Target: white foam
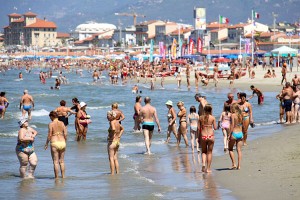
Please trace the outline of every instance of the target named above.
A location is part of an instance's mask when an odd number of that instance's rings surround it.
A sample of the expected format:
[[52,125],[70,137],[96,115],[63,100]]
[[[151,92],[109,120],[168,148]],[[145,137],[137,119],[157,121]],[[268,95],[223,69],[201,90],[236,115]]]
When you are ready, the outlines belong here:
[[[132,143],[122,143],[121,146],[126,147],[134,147],[138,146],[136,147],[141,147],[145,146],[145,143],[143,142],[134,142]],[[165,143],[165,141],[163,140],[159,141],[152,141],[152,145],[161,145]]]
[[[111,108],[111,105],[103,105],[105,106],[101,106],[95,107],[87,106],[86,110],[87,109],[91,110],[95,110],[104,109]],[[117,105],[120,107],[124,107],[126,105],[123,103]]]
[[164,197],[164,195],[160,193],[154,193],[152,194],[156,197]]
[[33,110],[32,112],[32,116],[45,116],[49,115],[50,112],[44,109],[40,109],[42,110]]
[[124,154],[120,154],[119,157],[124,159],[130,157],[128,155]]
[[273,121],[268,122],[256,123],[255,124],[256,126],[260,126],[269,125],[277,124],[279,122]]
[[18,137],[18,131],[13,131],[15,132],[4,133],[0,133],[0,137]]

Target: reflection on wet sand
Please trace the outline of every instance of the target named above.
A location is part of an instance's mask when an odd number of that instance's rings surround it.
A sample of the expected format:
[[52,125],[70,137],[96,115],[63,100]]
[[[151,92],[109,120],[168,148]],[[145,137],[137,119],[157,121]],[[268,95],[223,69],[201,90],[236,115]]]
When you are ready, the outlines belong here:
[[218,190],[217,186],[214,180],[212,173],[203,173],[204,189],[204,194],[207,200],[208,199],[221,199],[221,195]]

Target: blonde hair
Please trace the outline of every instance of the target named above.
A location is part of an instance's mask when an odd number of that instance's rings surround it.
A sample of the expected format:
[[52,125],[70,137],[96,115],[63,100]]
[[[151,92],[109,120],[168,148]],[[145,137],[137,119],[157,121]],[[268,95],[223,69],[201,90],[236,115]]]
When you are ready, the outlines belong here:
[[232,109],[232,113],[238,114],[237,115],[239,124],[240,123],[241,123],[243,119],[242,112],[238,104],[236,103],[234,103],[231,108]]
[[182,105],[183,107],[184,103],[183,101],[179,101],[177,104],[177,106]]
[[118,109],[118,103],[114,103],[111,105],[112,109],[116,108],[114,109]]

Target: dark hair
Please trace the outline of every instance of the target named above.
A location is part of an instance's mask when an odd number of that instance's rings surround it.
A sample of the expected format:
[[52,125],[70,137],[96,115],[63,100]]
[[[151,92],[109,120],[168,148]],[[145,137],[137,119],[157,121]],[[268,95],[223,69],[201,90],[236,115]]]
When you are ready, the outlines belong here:
[[79,103],[79,100],[77,98],[73,98],[72,101],[76,103]]
[[190,109],[190,113],[196,113],[196,107],[195,106],[191,106]]
[[2,97],[6,96],[5,95],[5,92],[1,92],[0,95]]
[[242,92],[241,94],[240,92],[240,98],[245,97],[246,99],[246,93]]
[[52,111],[49,113],[49,117],[59,118],[58,117],[58,115],[56,111]]
[[66,101],[62,100],[61,99],[60,104],[61,106],[65,106],[66,105]]
[[140,102],[139,101],[141,98],[142,97],[138,95],[137,97],[136,95],[136,102]]
[[250,88],[253,88],[251,89],[255,88],[254,85],[251,85]]
[[225,113],[226,112],[230,112],[231,106],[229,105],[225,105],[224,108]]

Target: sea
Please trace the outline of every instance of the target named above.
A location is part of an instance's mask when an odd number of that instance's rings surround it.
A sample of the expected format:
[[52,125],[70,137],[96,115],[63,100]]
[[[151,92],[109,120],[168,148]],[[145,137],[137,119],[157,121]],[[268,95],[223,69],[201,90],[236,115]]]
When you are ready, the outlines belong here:
[[[174,105],[179,101],[183,101],[188,112],[191,105],[198,107],[198,103],[193,99],[196,92],[206,96],[209,103],[213,104],[213,114],[218,121],[228,92],[242,92],[237,88],[215,87],[199,88],[198,92],[193,86],[189,91],[184,80],[181,89],[177,88],[176,84],[168,84],[161,88],[159,77],[154,90],[150,90],[150,83],[143,80],[138,84],[140,91],[139,95],[151,97],[151,104],[156,107],[162,128],[161,134],[155,129],[151,149],[154,155],[144,155],[145,149],[143,133],[133,131],[134,122],[133,120],[135,96],[130,89],[137,83],[133,80],[129,80],[126,85],[119,84],[111,85],[106,71],[104,72],[99,82],[93,84],[92,73],[84,69],[81,76],[73,70],[69,72],[63,71],[68,80],[68,84],[62,85],[60,90],[51,90],[50,87],[55,85],[55,78],[59,72],[54,72],[53,77],[46,80],[46,84],[41,84],[39,80],[39,72],[47,69],[35,68],[30,73],[22,69],[13,69],[0,73],[0,91],[5,91],[10,104],[8,108],[4,119],[0,121],[0,199],[136,199],[140,200],[167,199],[236,199],[229,190],[216,183],[214,173],[208,174],[201,172],[201,155],[197,153],[192,153],[191,148],[186,148],[182,140],[180,147],[176,147],[176,142],[173,134],[169,144],[165,144],[167,125],[167,114],[168,110],[164,103],[168,100],[172,100]],[[87,113],[91,116],[92,122],[89,126],[86,141],[80,142],[75,141],[74,116],[70,116],[68,130],[69,135],[65,157],[66,179],[54,179],[53,165],[50,150],[43,149],[47,136],[49,119],[48,113],[58,107],[61,100],[65,100],[70,108],[74,97],[87,103]],[[39,131],[34,143],[36,153],[38,157],[38,163],[35,173],[35,179],[21,179],[19,175],[19,163],[15,151],[19,127],[17,123],[21,117],[19,103],[25,89],[34,97],[35,105],[29,126]],[[257,125],[253,128],[249,128],[249,140],[266,137],[283,128],[277,122],[280,114],[275,92],[265,92],[265,104],[257,105],[256,97],[249,101],[253,106],[254,120]],[[121,142],[119,153],[120,173],[111,177],[107,152],[107,130],[109,125],[105,115],[115,101],[126,116],[122,124],[125,129]],[[224,156],[223,147],[223,136],[221,130],[216,130],[213,156]],[[215,166],[212,162],[212,168],[225,167],[230,163],[228,153],[228,162],[222,166]],[[23,81],[17,77],[20,71],[23,75]],[[251,90],[245,90],[246,94],[251,95]]]

